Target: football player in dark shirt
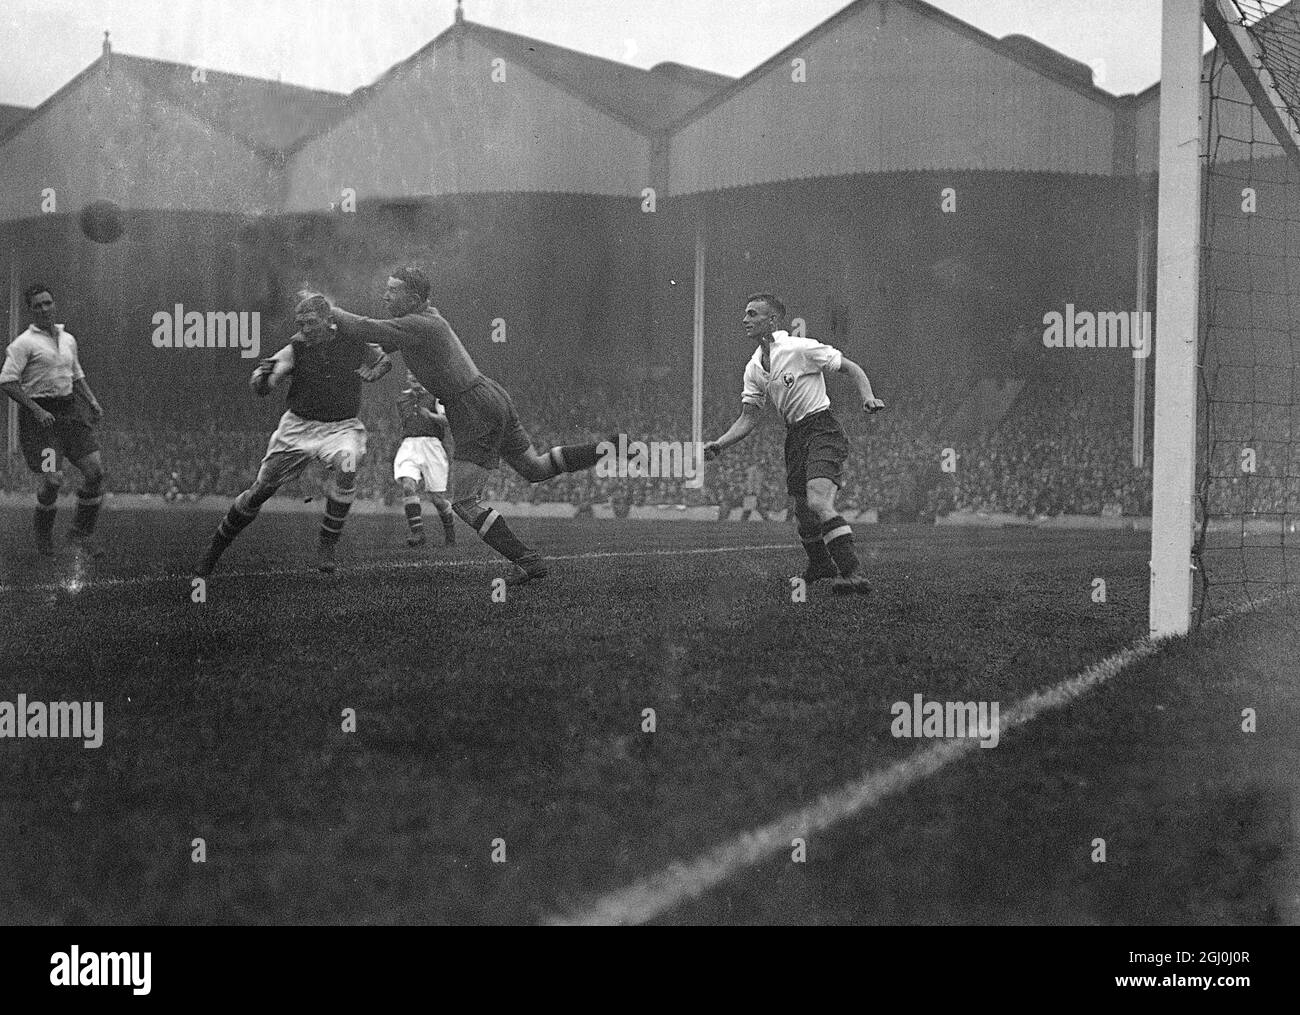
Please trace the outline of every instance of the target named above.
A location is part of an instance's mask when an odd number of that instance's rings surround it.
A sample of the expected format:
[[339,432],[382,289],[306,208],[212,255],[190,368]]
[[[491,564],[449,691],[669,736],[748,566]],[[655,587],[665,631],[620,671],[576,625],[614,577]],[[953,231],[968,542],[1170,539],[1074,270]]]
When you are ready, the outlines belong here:
[[422,482],[437,510],[443,525],[445,545],[455,545],[454,514],[450,502],[444,495],[447,491],[449,467],[446,449],[447,420],[436,401],[408,369],[407,374],[407,388],[399,393],[397,403],[402,429],[402,439],[394,459],[394,479],[402,485],[404,511],[409,527],[408,546],[419,546],[425,542],[419,487]]
[[544,482],[564,472],[576,472],[594,467],[600,459],[599,442],[555,447],[543,453],[536,452],[506,389],[479,370],[445,319],[427,304],[432,285],[419,267],[397,268],[388,279],[384,299],[390,319],[377,321],[334,307],[334,319],[343,335],[381,346],[385,352],[401,351],[407,366],[426,389],[444,405],[455,443],[451,482],[453,509],[486,543],[517,566],[516,574],[506,581],[516,585],[546,576],[548,569],[540,554],[517,539],[499,513],[479,502],[490,471],[503,460],[529,483]]
[[387,357],[361,339],[340,334],[331,321],[331,306],[324,297],[313,293],[302,300],[294,311],[298,331],[287,345],[259,364],[249,383],[255,393],[262,398],[288,377],[287,409],[272,437],[254,483],[238,496],[222,520],[194,574],[209,576],[223,552],[243,529],[255,519],[262,505],[284,484],[301,473],[313,460],[322,462],[333,473],[318,542],[318,569],[329,574],[336,570],[334,551],[355,493],[356,472],[366,448],[366,430],[358,417],[362,382],[378,380],[393,365]]

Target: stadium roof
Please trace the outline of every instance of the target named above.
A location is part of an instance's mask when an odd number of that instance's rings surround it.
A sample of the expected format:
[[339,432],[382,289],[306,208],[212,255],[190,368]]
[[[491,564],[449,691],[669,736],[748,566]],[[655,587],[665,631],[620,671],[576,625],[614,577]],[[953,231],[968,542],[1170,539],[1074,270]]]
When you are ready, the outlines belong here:
[[[662,63],[649,70],[461,19],[411,55],[393,66],[374,82],[351,93],[346,100],[346,111],[339,119],[353,115],[376,94],[423,64],[430,54],[457,39],[473,39],[486,48],[527,68],[539,77],[638,131],[650,134],[664,129],[736,79],[672,62]],[[297,139],[296,147],[328,129],[336,121],[326,121]]]
[[6,134],[11,127],[23,119],[31,111],[29,107],[25,107],[13,105],[0,104],[0,136]]
[[[1093,84],[1091,69],[1042,44],[1021,35],[1011,35],[1001,40],[921,0],[888,0],[922,16],[936,21],[948,29],[1080,94],[1107,105],[1117,103],[1117,97]],[[801,51],[810,42],[833,30],[879,0],[855,0],[848,5],[728,86],[716,92],[682,117],[683,122],[694,120],[741,91]]]
[[[202,83],[193,81],[194,66],[112,52],[106,43],[102,56],[33,109],[0,105],[0,143],[40,116],[94,71],[108,67],[114,72],[125,72],[167,103],[180,108],[264,156],[272,157],[286,151],[303,135],[317,130],[342,114],[348,97],[343,94],[311,89],[295,85],[206,69]],[[7,110],[19,111],[9,118],[4,115]]]

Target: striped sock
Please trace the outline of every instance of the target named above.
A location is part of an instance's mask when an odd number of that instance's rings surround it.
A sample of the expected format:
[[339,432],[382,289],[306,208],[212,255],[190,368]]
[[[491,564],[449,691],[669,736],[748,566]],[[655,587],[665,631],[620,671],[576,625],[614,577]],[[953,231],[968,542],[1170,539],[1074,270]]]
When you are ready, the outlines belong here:
[[99,488],[78,490],[77,501],[72,528],[73,532],[80,536],[88,536],[93,532],[103,499],[103,495]]
[[249,506],[249,496],[248,491],[244,491],[236,499],[219,525],[214,536],[214,542],[224,546],[233,541],[235,537],[257,517],[259,509]]
[[822,538],[830,554],[842,577],[850,577],[858,569],[859,561],[855,552],[852,529],[842,516],[836,516],[821,525]]
[[423,534],[422,510],[419,496],[404,496],[403,501],[404,511],[411,534],[418,536]]
[[476,516],[473,526],[485,543],[509,560],[514,561],[531,553],[530,549],[517,538],[509,528],[504,518],[495,509],[483,509],[482,513]]
[[335,544],[340,538],[344,523],[351,506],[351,500],[342,501],[337,499],[332,493],[327,498],[320,531],[320,543],[325,544]]

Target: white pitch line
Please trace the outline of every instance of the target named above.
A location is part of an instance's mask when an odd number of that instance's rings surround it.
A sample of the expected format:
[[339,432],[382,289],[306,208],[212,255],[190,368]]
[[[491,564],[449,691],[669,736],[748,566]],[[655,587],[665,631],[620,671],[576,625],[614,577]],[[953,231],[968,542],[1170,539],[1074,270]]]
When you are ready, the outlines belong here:
[[[902,791],[972,751],[980,751],[978,738],[943,740],[883,770],[868,773],[758,829],[740,834],[688,863],[674,862],[658,873],[601,898],[588,907],[567,916],[546,919],[549,925],[619,925],[644,923],[712,889],[735,874],[791,847],[792,840],[820,833]],[[1043,713],[1067,705],[1119,674],[1125,667],[1153,655],[1163,642],[1144,638],[1057,684],[1031,694],[1000,716],[999,734],[1029,722]],[[1202,628],[1218,625],[1230,618],[1260,608],[1280,597],[1274,596],[1262,602],[1246,604],[1207,620]]]
[[[682,549],[668,549],[633,551],[601,551],[578,554],[545,556],[546,561],[564,561],[651,556],[678,556],[793,549],[798,544],[788,543]],[[387,570],[436,569],[501,564],[502,560],[485,557],[466,559],[375,562],[352,565],[342,564],[333,578],[345,578],[352,574]],[[193,575],[188,572],[162,575],[104,578],[77,581],[78,591],[159,584],[192,580]],[[228,578],[318,576],[314,571],[283,569],[255,571],[218,571],[208,580]],[[70,580],[29,586],[0,585],[0,594],[16,592],[50,592],[68,589]]]

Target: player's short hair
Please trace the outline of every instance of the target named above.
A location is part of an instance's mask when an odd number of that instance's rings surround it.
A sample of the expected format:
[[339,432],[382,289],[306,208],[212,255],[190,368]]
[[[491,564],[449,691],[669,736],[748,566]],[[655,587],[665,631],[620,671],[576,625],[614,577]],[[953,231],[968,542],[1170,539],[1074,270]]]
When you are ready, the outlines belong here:
[[746,303],[758,301],[764,302],[774,311],[775,311],[780,319],[784,320],[786,316],[786,306],[781,300],[771,293],[758,293],[748,297]]
[[428,300],[431,292],[431,282],[423,269],[415,265],[408,265],[397,268],[391,272],[391,277],[395,278],[404,283],[409,288],[422,300]]
[[24,303],[30,309],[32,305],[32,301],[36,296],[42,292],[48,292],[53,299],[54,294],[52,288],[48,285],[42,282],[37,282],[28,286],[24,292]]
[[295,315],[302,313],[311,313],[318,317],[328,317],[332,311],[332,306],[328,298],[319,293],[300,293],[301,298],[295,309]]

